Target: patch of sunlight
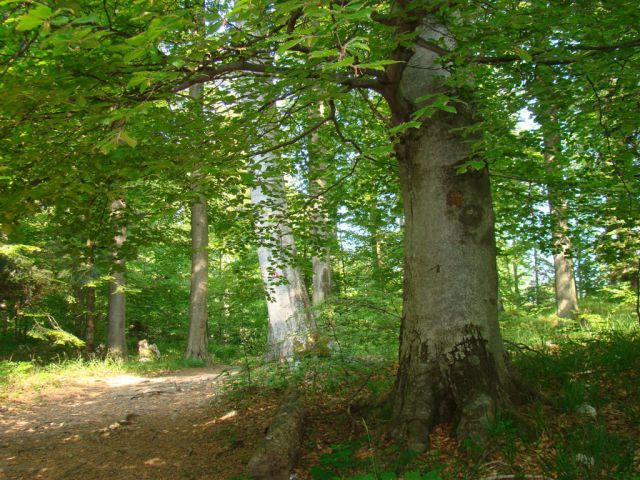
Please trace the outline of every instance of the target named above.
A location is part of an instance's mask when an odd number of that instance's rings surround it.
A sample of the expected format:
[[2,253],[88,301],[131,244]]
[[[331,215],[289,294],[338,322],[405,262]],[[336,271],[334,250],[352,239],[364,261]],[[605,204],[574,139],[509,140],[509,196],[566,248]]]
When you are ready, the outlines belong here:
[[144,461],[144,464],[148,466],[162,466],[166,464],[166,462],[158,457],[155,457]]
[[148,379],[141,377],[130,375],[117,375],[119,376],[110,377],[103,380],[109,387],[116,388],[118,387],[134,385],[147,381]]
[[238,414],[237,410],[232,410],[217,418],[215,418],[204,423],[199,425],[195,425],[193,426],[200,427],[205,427],[209,426],[214,425],[219,422],[228,420],[237,416]]
[[67,443],[72,442],[79,441],[81,440],[81,436],[78,434],[73,434],[62,439],[63,443]]

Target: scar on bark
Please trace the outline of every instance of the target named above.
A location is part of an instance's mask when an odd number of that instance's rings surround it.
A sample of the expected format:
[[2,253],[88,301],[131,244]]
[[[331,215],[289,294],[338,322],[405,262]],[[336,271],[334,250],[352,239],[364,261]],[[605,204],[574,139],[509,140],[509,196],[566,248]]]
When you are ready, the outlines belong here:
[[451,207],[461,208],[464,203],[464,197],[461,191],[455,190],[450,190],[447,194],[447,205]]

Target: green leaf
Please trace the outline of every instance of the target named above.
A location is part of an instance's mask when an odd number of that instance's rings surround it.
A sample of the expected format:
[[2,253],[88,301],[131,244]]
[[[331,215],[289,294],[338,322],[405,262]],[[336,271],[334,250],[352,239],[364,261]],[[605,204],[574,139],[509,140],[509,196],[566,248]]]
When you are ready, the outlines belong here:
[[332,56],[336,56],[339,55],[339,51],[335,49],[329,49],[327,50],[322,50],[314,51],[309,54],[309,58],[324,58]]
[[133,138],[123,129],[117,132],[115,137],[115,141],[116,145],[121,145],[125,144],[133,148],[137,147],[138,141]]
[[456,173],[462,174],[468,171],[482,170],[487,166],[483,160],[470,160],[459,166],[456,169]]
[[373,62],[358,64],[357,66],[361,68],[366,69],[380,70],[380,71],[384,70],[384,66],[392,64],[401,63],[403,63],[401,61],[393,60],[380,60],[378,61]]
[[91,23],[98,23],[99,20],[97,16],[92,15],[90,16],[80,17],[76,19],[71,22],[75,25],[79,25]]
[[28,31],[39,27],[51,16],[52,10],[48,6],[40,4],[22,16],[18,17],[18,23],[15,30],[22,31]]
[[255,178],[255,176],[253,173],[249,172],[242,172],[241,174],[240,172],[240,177],[243,183],[248,184],[253,182]]
[[350,66],[354,63],[355,59],[353,56],[349,56],[333,64],[332,65],[337,68],[348,66]]
[[421,480],[442,480],[442,478],[438,472],[434,470],[435,471],[432,471],[428,472],[421,477]]
[[410,128],[419,128],[422,124],[422,122],[413,120],[415,121],[413,121],[405,122],[390,129],[389,132],[391,134],[397,134],[401,133]]
[[348,51],[357,50],[363,50],[369,52],[370,52],[370,48],[368,44],[362,41],[357,40],[353,40],[349,42],[345,46]]
[[418,471],[413,471],[409,472],[406,472],[404,476],[405,480],[422,480],[422,476],[420,472]]
[[296,38],[292,40],[290,40],[284,43],[277,49],[277,53],[281,54],[287,51],[293,47],[294,46],[298,45],[303,39],[301,36],[300,38]]

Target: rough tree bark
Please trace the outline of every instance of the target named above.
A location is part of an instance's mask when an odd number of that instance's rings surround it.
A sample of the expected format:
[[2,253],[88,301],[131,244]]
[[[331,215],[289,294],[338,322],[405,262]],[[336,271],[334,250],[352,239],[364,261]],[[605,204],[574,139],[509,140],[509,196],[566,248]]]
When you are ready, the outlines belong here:
[[285,193],[285,181],[282,174],[278,173],[274,155],[269,153],[256,159],[254,172],[256,179],[256,185],[250,189],[251,199],[257,211],[256,231],[264,241],[258,249],[258,257],[262,278],[269,298],[267,303],[269,326],[267,357],[273,359],[284,359],[292,357],[295,352],[304,350],[312,346],[316,324],[310,308],[308,295],[300,269],[294,264],[296,252],[294,239],[290,229],[286,226],[287,204]]
[[[486,439],[487,429],[501,404],[509,404],[509,397],[514,388],[507,366],[497,318],[497,280],[494,217],[487,170],[458,172],[457,168],[471,157],[471,145],[461,129],[475,124],[472,107],[457,103],[458,114],[438,110],[418,128],[406,130],[396,147],[404,205],[405,229],[404,311],[401,324],[399,359],[393,413],[394,432],[413,450],[422,451],[428,447],[428,433],[438,421],[457,420],[457,436],[482,442]],[[411,113],[425,105],[418,98],[447,91],[442,82],[448,73],[438,64],[438,54],[417,44],[413,51],[401,57],[413,68],[395,67],[387,69],[387,85],[383,93],[389,102],[396,124],[409,120]],[[436,42],[444,40],[445,26],[426,22],[417,26],[423,39]]]
[[[192,249],[191,282],[189,309],[189,330],[185,358],[204,360],[209,359],[208,344],[208,239],[207,199],[197,193],[199,175],[196,171],[191,175],[195,182],[193,186],[196,196],[191,205],[191,231]],[[189,93],[192,99],[197,100],[202,97],[202,85],[190,87]]]
[[124,290],[125,286],[125,270],[126,264],[121,251],[123,245],[126,240],[126,226],[124,226],[122,218],[124,214],[125,202],[121,199],[115,199],[110,204],[112,225],[116,226],[117,232],[114,238],[112,277],[109,283],[108,324],[108,334],[107,345],[108,355],[113,358],[126,358],[127,354],[126,335],[126,295]]

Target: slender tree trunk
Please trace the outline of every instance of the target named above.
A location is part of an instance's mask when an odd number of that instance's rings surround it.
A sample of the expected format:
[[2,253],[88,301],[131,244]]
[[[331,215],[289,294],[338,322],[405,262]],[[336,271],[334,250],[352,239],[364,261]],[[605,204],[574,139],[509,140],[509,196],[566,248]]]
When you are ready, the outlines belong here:
[[286,224],[287,206],[285,195],[285,181],[281,174],[275,174],[274,157],[268,154],[257,160],[256,173],[257,185],[251,188],[251,199],[258,212],[256,227],[258,233],[263,239],[262,245],[258,248],[258,258],[262,277],[268,296],[268,310],[269,328],[267,357],[274,359],[283,359],[292,357],[295,352],[307,349],[314,341],[313,334],[316,329],[315,320],[310,310],[308,295],[300,269],[294,264],[296,255],[294,238]]
[[[84,305],[84,325],[85,351],[92,354],[95,350],[96,311],[95,309],[96,297],[96,290],[94,286],[85,284],[81,292],[83,297],[82,302]],[[94,268],[95,260],[95,242],[88,238],[86,242],[87,252],[87,259],[86,268],[89,273]]]
[[[208,348],[208,228],[207,199],[197,193],[200,176],[199,172],[193,172],[192,176],[194,183],[193,188],[196,192],[196,197],[191,206],[191,228],[192,250],[191,282],[189,308],[189,328],[185,358],[204,360],[210,359]],[[189,95],[194,102],[200,102],[203,94],[203,85],[196,85],[189,88]]]
[[[483,442],[487,437],[488,429],[500,404],[507,404],[514,387],[507,367],[498,323],[496,251],[494,233],[494,217],[487,170],[458,172],[458,168],[471,157],[470,139],[460,130],[475,124],[471,108],[459,102],[457,114],[438,110],[418,128],[406,130],[396,148],[404,206],[405,223],[404,310],[401,325],[399,362],[393,411],[394,432],[413,450],[422,451],[427,448],[429,432],[439,422],[457,419],[457,436]],[[444,92],[442,78],[448,74],[437,63],[437,54],[417,45],[412,56],[403,60],[414,68],[403,68],[397,86],[384,92],[397,123],[409,120],[412,112],[424,105],[422,98]],[[441,25],[419,26],[423,38],[436,43],[444,38],[445,27]],[[387,69],[391,81],[394,69]]]
[[95,287],[86,286],[83,288],[84,292],[85,316],[85,348],[87,353],[93,353],[95,349],[96,312],[95,310],[96,292]]
[[111,280],[109,282],[108,323],[108,336],[107,343],[108,355],[113,358],[126,358],[127,354],[126,333],[126,304],[125,283],[125,269],[126,265],[125,260],[122,256],[121,248],[126,240],[126,227],[122,225],[122,218],[126,205],[122,199],[117,199],[111,202],[111,215],[113,223],[118,226],[118,232],[114,238],[113,263]]
[[635,273],[635,279],[631,283],[632,287],[635,291],[635,298],[636,302],[635,304],[637,320],[640,324],[640,258],[638,261],[637,269]]
[[577,289],[575,281],[573,262],[569,255],[572,245],[570,240],[566,233],[568,230],[568,223],[564,214],[565,209],[563,205],[558,206],[550,199],[550,209],[552,217],[555,219],[555,226],[553,234],[554,240],[554,252],[555,290],[557,313],[558,316],[564,318],[574,318],[578,312],[578,308]]
[[372,260],[373,278],[376,283],[379,284],[383,281],[382,264],[382,245],[380,233],[381,222],[380,219],[380,213],[378,207],[378,203],[377,192],[373,192],[373,196],[369,208],[369,227],[368,225],[369,234],[370,252]]
[[[331,294],[331,277],[330,250],[328,244],[330,237],[328,212],[326,206],[325,191],[327,187],[326,172],[326,164],[323,157],[324,154],[318,132],[316,130],[312,135],[309,150],[310,169],[312,173],[311,186],[311,193],[315,198],[312,218],[313,230],[317,244],[312,257],[312,268],[313,272],[312,283],[312,302],[314,306],[322,304]],[[319,116],[322,117],[324,113],[322,106],[319,111]]]
[[[572,244],[568,235],[569,227],[567,216],[567,203],[561,199],[558,193],[552,185],[548,185],[548,200],[551,217],[555,279],[555,290],[557,315],[562,318],[574,318],[578,312],[578,301],[573,262],[570,256]],[[560,150],[560,136],[557,124],[556,110],[552,108],[546,114],[545,123],[549,129],[544,135],[544,142],[545,148],[544,157],[547,170],[551,173],[558,168],[557,161]]]
[[540,278],[539,280],[540,270],[538,254],[538,248],[534,247],[533,255],[534,265],[534,284],[535,292],[534,290],[535,298],[535,306],[539,306],[541,302],[540,295]]
[[[329,247],[324,246],[320,246],[317,252],[313,255],[312,260],[313,277],[312,280],[313,284],[312,299],[313,306],[321,305],[331,295],[331,278],[330,255]],[[321,241],[328,242],[328,237],[323,234],[319,234],[318,237]]]
[[208,236],[207,205],[205,201],[195,201],[191,206],[192,265],[191,276],[191,289],[189,307],[189,331],[187,347],[185,355],[186,358],[205,360],[209,358],[207,333],[208,315],[207,297],[208,291]]
[[514,256],[511,261],[513,274],[514,288],[514,294],[515,298],[519,301],[521,297],[520,286],[520,274],[518,268],[517,257]]

